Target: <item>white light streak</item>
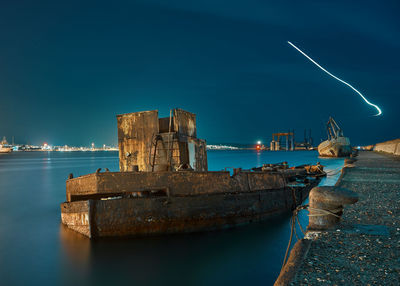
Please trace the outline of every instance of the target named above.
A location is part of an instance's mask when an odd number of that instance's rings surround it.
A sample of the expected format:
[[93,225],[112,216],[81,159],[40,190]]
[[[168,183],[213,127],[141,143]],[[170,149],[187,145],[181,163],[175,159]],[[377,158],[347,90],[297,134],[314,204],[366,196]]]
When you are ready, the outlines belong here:
[[374,116],[378,116],[382,114],[382,112],[380,108],[376,105],[368,101],[358,90],[348,83],[334,75],[328,71],[320,65],[305,53],[288,40],[288,42],[289,44],[303,55],[318,67],[326,73],[335,79],[348,86],[349,87],[362,97],[363,100],[369,105],[374,107],[379,112]]

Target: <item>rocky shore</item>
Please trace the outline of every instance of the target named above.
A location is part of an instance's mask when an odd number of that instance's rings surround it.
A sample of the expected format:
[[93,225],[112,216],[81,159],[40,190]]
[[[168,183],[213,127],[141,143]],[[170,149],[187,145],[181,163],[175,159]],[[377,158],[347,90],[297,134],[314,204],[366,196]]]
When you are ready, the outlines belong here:
[[359,196],[359,200],[356,204],[345,207],[341,223],[332,230],[326,231],[308,231],[304,239],[298,241],[291,252],[289,260],[275,284],[278,285],[400,285],[400,158],[396,156],[366,151],[360,153],[356,162],[344,168],[341,177],[336,185],[357,192]]

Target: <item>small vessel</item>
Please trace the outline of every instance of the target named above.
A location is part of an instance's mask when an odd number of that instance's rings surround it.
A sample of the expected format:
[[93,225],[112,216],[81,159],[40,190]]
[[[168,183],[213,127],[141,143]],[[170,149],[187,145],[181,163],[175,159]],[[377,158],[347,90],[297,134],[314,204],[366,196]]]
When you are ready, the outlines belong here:
[[12,148],[11,147],[7,147],[0,144],[0,153],[8,153],[12,152]]
[[4,136],[1,142],[0,140],[0,153],[8,153],[12,152],[12,147],[9,146],[7,141],[5,137]]
[[158,110],[117,115],[118,126],[119,158],[120,172],[101,171],[100,167],[95,173],[74,178],[71,173],[66,183],[66,202],[61,204],[61,220],[65,226],[90,238],[121,236],[133,236],[156,235],[171,233],[207,231],[265,219],[294,209],[307,197],[310,190],[319,183],[320,179],[307,171],[305,167],[290,169],[287,164],[272,164],[250,170],[234,169],[232,174],[228,171],[208,171],[206,141],[196,137],[196,121],[195,114],[179,109],[174,109],[167,118],[158,118]]
[[327,125],[327,132],[328,140],[324,141],[318,145],[318,150],[320,157],[345,157],[349,156],[352,152],[352,148],[350,144],[350,141],[348,137],[344,137],[342,129],[338,125],[335,120],[330,116]]

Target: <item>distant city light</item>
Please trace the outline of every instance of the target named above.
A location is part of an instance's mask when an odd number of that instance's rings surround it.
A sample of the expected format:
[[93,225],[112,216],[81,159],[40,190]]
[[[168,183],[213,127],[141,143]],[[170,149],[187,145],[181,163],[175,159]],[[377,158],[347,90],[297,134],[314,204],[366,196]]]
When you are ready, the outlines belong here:
[[260,141],[257,141],[256,148],[257,151],[263,150],[261,149],[265,147],[262,145],[262,141],[258,140]]
[[54,146],[48,143],[49,142],[44,142],[38,146],[29,144],[9,144],[4,137],[0,143],[0,145],[6,145],[6,147],[11,149],[16,152],[21,151],[47,151],[45,152],[54,151],[59,151],[63,152],[74,151],[118,151],[118,146],[109,146],[103,143],[101,148],[95,148],[94,141],[90,147],[76,146],[72,146],[64,145]]
[[47,151],[51,151],[52,149],[53,148],[49,145],[47,145],[49,144],[45,142],[44,142],[42,147],[41,145],[41,149]]

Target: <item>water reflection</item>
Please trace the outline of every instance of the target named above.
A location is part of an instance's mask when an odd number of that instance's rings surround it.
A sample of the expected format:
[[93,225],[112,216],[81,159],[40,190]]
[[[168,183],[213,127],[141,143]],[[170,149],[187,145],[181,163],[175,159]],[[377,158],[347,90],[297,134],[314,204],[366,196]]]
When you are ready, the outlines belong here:
[[70,229],[61,223],[60,224],[59,231],[60,237],[60,241],[64,252],[68,257],[74,265],[78,265],[80,269],[88,269],[89,262],[90,258],[91,247],[91,243],[90,239],[81,234],[78,233]]
[[[60,236],[63,248],[70,265],[79,270],[81,275],[85,271],[92,274],[89,279],[90,283],[99,284],[133,282],[137,285],[170,285],[178,283],[184,285],[216,285],[229,283],[235,285],[242,285],[251,279],[253,285],[271,284],[276,277],[271,273],[279,273],[280,263],[271,263],[271,260],[278,259],[283,256],[282,250],[286,246],[287,240],[281,239],[289,230],[287,223],[290,214],[280,215],[263,222],[250,224],[229,229],[209,232],[135,238],[111,238],[92,241],[64,227],[60,227]],[[114,274],[110,279],[110,273]]]

